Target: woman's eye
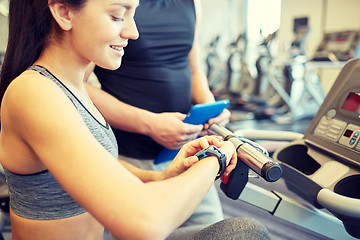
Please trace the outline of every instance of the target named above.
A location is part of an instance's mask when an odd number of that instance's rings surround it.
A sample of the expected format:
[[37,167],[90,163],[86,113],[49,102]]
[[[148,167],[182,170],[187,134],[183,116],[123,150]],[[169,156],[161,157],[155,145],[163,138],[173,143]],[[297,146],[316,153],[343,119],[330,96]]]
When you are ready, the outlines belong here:
[[112,16],[112,20],[116,22],[121,22],[125,20],[123,18],[119,18],[114,16]]

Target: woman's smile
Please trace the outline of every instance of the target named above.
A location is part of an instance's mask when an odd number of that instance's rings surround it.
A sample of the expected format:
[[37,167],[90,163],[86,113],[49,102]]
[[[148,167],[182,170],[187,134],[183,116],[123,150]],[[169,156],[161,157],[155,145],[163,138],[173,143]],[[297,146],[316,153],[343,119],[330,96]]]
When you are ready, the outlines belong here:
[[115,45],[110,45],[111,48],[115,53],[117,55],[120,57],[122,57],[124,54],[124,48],[123,46]]

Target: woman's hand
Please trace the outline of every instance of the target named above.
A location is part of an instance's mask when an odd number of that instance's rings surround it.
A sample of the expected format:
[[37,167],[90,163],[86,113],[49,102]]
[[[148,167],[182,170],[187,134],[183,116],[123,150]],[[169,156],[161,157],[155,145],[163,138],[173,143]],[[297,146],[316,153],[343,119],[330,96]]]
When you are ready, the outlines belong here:
[[178,175],[182,173],[198,162],[200,160],[194,155],[204,149],[208,148],[211,144],[217,147],[227,156],[227,167],[224,174],[227,175],[235,168],[237,161],[237,157],[236,153],[235,148],[231,142],[223,141],[221,136],[205,136],[192,141],[184,145],[169,166],[164,170],[162,174],[164,179],[173,177]]
[[206,136],[204,137],[198,138],[192,141],[185,144],[180,150],[174,159],[168,167],[163,171],[164,179],[173,177],[178,175],[182,173],[199,161],[195,154],[211,145],[221,148],[223,145],[222,137],[218,136]]
[[227,165],[226,169],[224,173],[225,176],[229,175],[234,168],[236,167],[237,161],[237,157],[236,150],[234,146],[231,142],[227,141],[223,141],[222,147],[218,148],[227,156]]

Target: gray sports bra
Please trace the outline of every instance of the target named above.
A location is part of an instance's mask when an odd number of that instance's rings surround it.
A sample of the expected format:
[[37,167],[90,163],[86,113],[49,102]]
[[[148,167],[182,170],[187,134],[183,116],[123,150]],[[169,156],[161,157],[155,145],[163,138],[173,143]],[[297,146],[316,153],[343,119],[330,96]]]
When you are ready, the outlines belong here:
[[[17,174],[4,170],[6,177],[9,190],[11,210],[17,215],[29,219],[46,220],[66,218],[86,212],[61,186],[55,179],[50,172],[46,170],[38,173],[25,175]],[[117,159],[118,155],[118,149],[115,137],[110,127],[106,122],[106,126],[102,125],[84,106],[69,89],[47,70],[40,66],[32,66],[28,69],[34,70],[47,77],[58,85],[72,101],[75,106],[94,137]]]

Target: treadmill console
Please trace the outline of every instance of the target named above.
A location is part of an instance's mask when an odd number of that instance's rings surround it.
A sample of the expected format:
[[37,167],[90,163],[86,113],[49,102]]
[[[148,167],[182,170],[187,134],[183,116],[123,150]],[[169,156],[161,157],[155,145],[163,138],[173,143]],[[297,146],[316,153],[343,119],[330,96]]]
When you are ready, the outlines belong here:
[[313,120],[305,135],[308,142],[324,149],[324,150],[332,153],[340,158],[350,162],[360,167],[360,80],[360,63],[359,59],[353,59],[346,64],[326,97],[317,114]]
[[[349,60],[345,65],[325,98],[316,115],[312,120],[303,138],[293,142],[275,152],[272,157],[281,163],[283,171],[283,177],[288,188],[317,207],[324,207],[342,221],[347,232],[354,237],[360,239],[360,194],[359,190],[360,182],[360,58]],[[341,239],[347,239],[344,235]]]
[[326,33],[315,54],[312,61],[347,61],[352,58],[357,57],[358,53],[358,48],[360,36],[360,31],[342,31],[336,32]]

